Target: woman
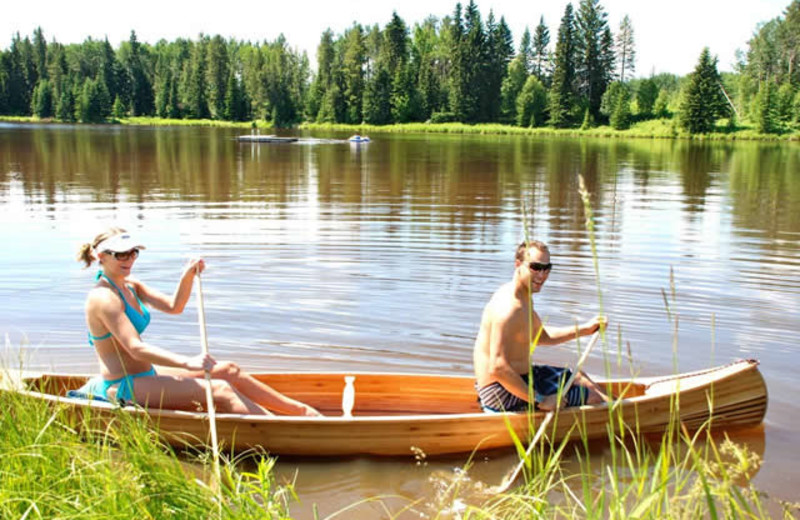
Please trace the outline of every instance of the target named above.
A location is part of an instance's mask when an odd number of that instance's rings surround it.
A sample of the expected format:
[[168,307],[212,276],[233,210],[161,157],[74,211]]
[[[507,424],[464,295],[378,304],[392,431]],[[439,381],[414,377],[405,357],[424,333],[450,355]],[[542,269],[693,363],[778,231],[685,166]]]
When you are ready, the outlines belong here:
[[313,416],[322,415],[314,408],[285,396],[247,374],[232,362],[217,362],[211,355],[182,356],[146,343],[140,337],[150,322],[150,313],[146,305],[169,314],[180,314],[189,300],[195,274],[203,271],[206,265],[202,259],[191,260],[184,270],[174,294],[170,297],[131,277],[131,270],[143,245],[122,228],[111,228],[80,248],[78,259],[89,267],[96,260],[101,269],[96,278],[97,283],[87,297],[85,309],[89,340],[96,350],[101,367],[101,376],[91,379],[81,391],[101,399],[133,401],[145,407],[194,410],[206,403],[204,382],[205,370],[210,371],[215,408],[221,413],[269,414],[268,409],[287,414]]

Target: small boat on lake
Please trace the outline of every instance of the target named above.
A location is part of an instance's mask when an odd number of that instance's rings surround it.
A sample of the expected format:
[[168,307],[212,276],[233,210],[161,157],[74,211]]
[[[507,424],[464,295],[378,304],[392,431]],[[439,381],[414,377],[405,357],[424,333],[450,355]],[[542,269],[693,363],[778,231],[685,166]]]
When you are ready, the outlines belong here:
[[292,137],[279,137],[275,135],[266,135],[247,134],[243,135],[237,136],[237,140],[243,142],[266,143],[290,143],[297,142],[300,138]]
[[[318,408],[327,417],[264,416],[216,414],[218,436],[223,446],[240,450],[258,446],[275,455],[330,456],[366,455],[387,456],[411,455],[418,449],[429,455],[472,452],[514,446],[509,427],[522,439],[530,438],[546,413],[482,413],[477,404],[473,378],[465,376],[380,373],[262,373],[255,376],[279,391]],[[755,360],[744,360],[706,370],[666,376],[594,381],[609,389],[617,401],[612,415],[607,404],[564,408],[547,429],[552,439],[579,438],[582,431],[590,438],[606,438],[610,417],[618,425],[617,414],[632,432],[661,434],[669,427],[672,410],[676,411],[682,424],[692,430],[708,425],[713,429],[757,426],[763,421],[767,406],[767,387]],[[150,417],[165,441],[176,446],[208,444],[208,414],[201,412],[150,409],[65,397],[67,391],[79,388],[89,376],[61,375],[42,375],[23,379],[27,389],[17,392],[31,398],[44,400],[77,414],[87,413],[102,426],[110,423],[120,412]],[[355,376],[355,404],[352,417],[342,417],[341,406],[346,374]]]
[[353,135],[347,140],[351,143],[361,144],[370,142],[370,138],[366,136],[357,135]]

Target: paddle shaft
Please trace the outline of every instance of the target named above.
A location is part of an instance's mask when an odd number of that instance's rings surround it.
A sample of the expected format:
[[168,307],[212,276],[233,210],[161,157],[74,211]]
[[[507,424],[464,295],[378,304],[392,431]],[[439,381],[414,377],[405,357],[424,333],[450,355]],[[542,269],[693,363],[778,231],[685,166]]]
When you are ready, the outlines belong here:
[[[519,475],[526,461],[529,457],[547,427],[552,420],[555,414],[560,408],[560,403],[557,403],[556,408],[548,412],[537,430],[526,451],[525,455],[516,466],[511,474],[509,474],[499,486],[493,489],[494,492],[499,493],[507,491]],[[566,382],[560,394],[564,397],[573,384],[576,377],[591,351],[597,342],[600,336],[599,328],[593,335],[586,349],[582,354],[577,363],[570,377]]]
[[[214,460],[215,482],[215,486],[219,485],[221,476],[219,462],[219,449],[216,422],[216,418],[211,381],[211,376],[209,371],[205,369],[205,384],[207,407],[211,436],[211,440]],[[209,352],[207,336],[202,285],[201,277],[198,271],[195,276],[197,281],[197,292],[198,314],[201,340],[202,354],[206,356]]]

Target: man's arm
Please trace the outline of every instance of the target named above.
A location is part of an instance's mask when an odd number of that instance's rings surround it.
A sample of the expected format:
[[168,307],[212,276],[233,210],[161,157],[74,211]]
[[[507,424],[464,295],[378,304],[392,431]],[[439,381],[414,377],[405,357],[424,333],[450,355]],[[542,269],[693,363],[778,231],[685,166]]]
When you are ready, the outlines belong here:
[[509,342],[507,338],[513,337],[511,333],[511,325],[507,317],[495,322],[492,327],[489,342],[489,352],[488,367],[491,380],[498,382],[509,392],[521,399],[530,402],[528,390],[528,387],[520,376],[513,368],[508,360],[509,354]]
[[534,312],[534,330],[537,334],[540,329],[542,329],[538,342],[539,345],[549,346],[556,345],[575,339],[580,336],[590,335],[606,326],[608,320],[603,316],[597,316],[583,324],[569,327],[558,327],[544,326],[536,312]]

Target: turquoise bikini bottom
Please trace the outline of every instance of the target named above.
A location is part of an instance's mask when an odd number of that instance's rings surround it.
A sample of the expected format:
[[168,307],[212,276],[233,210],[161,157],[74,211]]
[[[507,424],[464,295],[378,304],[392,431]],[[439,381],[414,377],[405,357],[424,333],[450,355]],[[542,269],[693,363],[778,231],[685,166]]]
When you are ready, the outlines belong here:
[[134,379],[142,377],[157,376],[155,369],[151,367],[151,369],[140,373],[127,375],[121,378],[110,380],[106,380],[99,376],[93,377],[77,391],[72,391],[68,393],[68,397],[81,397],[107,401],[109,400],[107,393],[112,386],[119,384],[116,395],[116,400],[130,402],[135,402],[133,391]]

